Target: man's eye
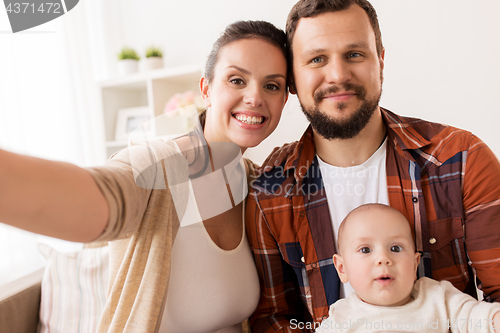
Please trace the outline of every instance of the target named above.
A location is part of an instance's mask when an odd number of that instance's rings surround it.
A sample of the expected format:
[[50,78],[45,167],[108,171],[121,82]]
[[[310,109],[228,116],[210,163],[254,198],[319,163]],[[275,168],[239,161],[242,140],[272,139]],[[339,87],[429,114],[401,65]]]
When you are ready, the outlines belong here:
[[397,245],[391,247],[391,252],[400,252],[404,249],[401,246]]
[[356,58],[361,57],[361,54],[360,53],[352,52],[354,53],[350,53],[348,56],[348,58]]
[[323,58],[319,57],[316,57],[314,58],[309,62],[314,63],[319,63],[323,62]]
[[371,249],[368,247],[364,247],[359,250],[361,253],[362,253],[366,254],[371,252]]

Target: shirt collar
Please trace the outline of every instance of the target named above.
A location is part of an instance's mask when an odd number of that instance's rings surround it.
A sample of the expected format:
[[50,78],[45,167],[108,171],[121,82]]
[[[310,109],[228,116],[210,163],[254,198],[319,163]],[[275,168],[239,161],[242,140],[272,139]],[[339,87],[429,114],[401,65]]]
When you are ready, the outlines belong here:
[[[431,143],[430,141],[424,138],[411,124],[422,120],[414,118],[401,117],[386,109],[381,108],[382,117],[386,128],[388,143],[390,142],[396,145],[400,145],[402,150],[413,149],[419,149]],[[304,177],[307,171],[312,164],[316,153],[315,148],[313,131],[311,125],[309,125],[293,151],[288,157],[285,163],[284,172],[288,172],[288,170],[294,169],[294,177],[297,182]]]
[[285,163],[284,171],[285,173],[289,170],[294,169],[294,177],[297,182],[304,177],[307,171],[311,165],[314,159],[316,153],[315,148],[313,130],[310,124],[301,138],[298,142],[293,151],[288,157]]
[[414,123],[421,122],[422,120],[415,118],[401,117],[388,110],[381,108],[382,117],[385,125],[389,142],[393,142],[395,145],[399,144],[403,150],[412,149],[419,149],[430,144],[431,142],[423,137],[412,125]]

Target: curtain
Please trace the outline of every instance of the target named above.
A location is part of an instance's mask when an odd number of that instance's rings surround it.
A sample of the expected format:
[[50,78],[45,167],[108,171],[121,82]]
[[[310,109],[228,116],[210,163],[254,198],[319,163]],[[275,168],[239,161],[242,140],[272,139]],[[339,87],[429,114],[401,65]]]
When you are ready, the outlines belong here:
[[[12,34],[6,12],[0,9],[0,148],[39,157],[70,162],[83,167],[102,164],[105,160],[105,153],[103,124],[96,81],[109,75],[109,51],[104,46],[109,35],[103,15],[103,6],[110,6],[95,0],[82,1],[72,10],[59,18],[24,32]],[[47,243],[59,250],[67,252],[81,248],[81,244],[60,241],[26,232],[0,223],[0,284],[10,281],[30,272],[43,267],[44,262],[38,254],[37,243],[41,241]]]

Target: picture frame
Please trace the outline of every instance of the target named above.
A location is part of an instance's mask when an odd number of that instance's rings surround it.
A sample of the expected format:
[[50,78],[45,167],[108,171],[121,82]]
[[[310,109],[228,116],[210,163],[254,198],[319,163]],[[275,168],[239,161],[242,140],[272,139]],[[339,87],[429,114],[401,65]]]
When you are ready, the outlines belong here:
[[[118,110],[117,117],[116,127],[115,132],[115,141],[123,141],[131,139],[137,136],[137,139],[140,139],[141,133],[150,136],[153,132],[153,127],[150,121],[152,117],[148,106],[139,107],[125,108]],[[141,132],[141,130],[136,130],[140,125],[145,125]]]

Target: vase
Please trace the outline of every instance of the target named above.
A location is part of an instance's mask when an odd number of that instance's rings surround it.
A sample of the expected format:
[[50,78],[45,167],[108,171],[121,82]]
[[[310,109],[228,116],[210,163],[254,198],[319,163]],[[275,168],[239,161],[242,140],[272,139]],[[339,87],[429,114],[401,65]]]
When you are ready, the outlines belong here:
[[141,71],[148,71],[160,68],[164,67],[163,66],[163,58],[159,57],[148,57],[150,58],[145,58],[141,60]]
[[118,66],[119,72],[121,76],[124,76],[138,72],[138,61],[133,59],[124,59],[118,61]]

